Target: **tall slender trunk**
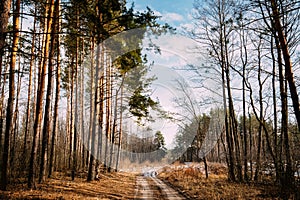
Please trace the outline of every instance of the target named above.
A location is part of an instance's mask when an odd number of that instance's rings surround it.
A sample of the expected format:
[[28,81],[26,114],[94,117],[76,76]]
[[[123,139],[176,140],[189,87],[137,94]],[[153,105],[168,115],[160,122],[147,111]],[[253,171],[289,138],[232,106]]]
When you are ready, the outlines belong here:
[[256,163],[256,167],[254,179],[256,182],[259,178],[259,176],[261,164],[261,155],[262,137],[262,122],[264,121],[263,116],[263,103],[262,91],[263,87],[261,79],[261,48],[260,50],[261,40],[258,46],[258,74],[259,92],[259,102],[260,108],[259,106],[260,112],[259,118],[260,120],[258,134],[258,145]]
[[[226,139],[228,150],[228,158],[229,156],[228,163],[228,176],[229,180],[235,181],[234,164],[233,147],[232,136],[229,129],[229,118],[227,108],[227,102],[226,87],[228,87],[226,83],[226,79],[225,72],[226,70],[225,53],[223,42],[221,42],[221,48],[220,52],[221,56],[221,61],[222,81],[222,86],[223,98],[223,102],[225,117],[225,127]],[[219,12],[220,25],[222,28],[220,29],[224,28],[223,26],[222,19],[221,10]],[[220,41],[222,41],[224,40],[223,31],[220,31]]]
[[[278,160],[278,135],[277,114],[277,100],[276,81],[276,62],[274,48],[274,39],[272,36],[271,47],[271,53],[273,64],[272,83],[273,101],[273,106],[274,126],[273,130],[274,144],[274,152],[276,160],[275,166],[276,174],[276,180],[279,181],[279,177]],[[281,54],[279,53],[278,61],[279,62],[281,62]]]
[[109,63],[106,67],[105,87],[106,99],[106,120],[105,137],[105,149],[104,160],[104,164],[107,168],[108,166],[108,159],[107,159],[109,151],[109,141],[111,141],[111,93],[110,74],[110,68]]
[[277,32],[279,41],[280,43],[280,47],[282,50],[282,52],[285,64],[285,77],[288,82],[290,91],[290,93],[297,122],[299,133],[300,131],[300,109],[299,98],[294,78],[292,64],[290,57],[290,54],[289,49],[284,31],[280,21],[280,15],[279,13],[277,4],[275,0],[271,0],[271,4],[272,8],[275,30]]
[[249,125],[248,129],[249,135],[249,145],[250,161],[250,178],[252,181],[253,175],[253,143],[252,128],[252,118],[250,113],[250,109],[248,107],[248,111]]
[[120,111],[119,116],[120,114],[119,130],[118,144],[117,153],[116,164],[116,168],[115,166],[116,171],[118,171],[120,159],[121,159],[120,157],[122,141],[122,134],[123,128],[122,130],[123,122],[123,99],[124,91],[124,87],[123,83],[125,78],[125,74],[122,80],[121,87],[120,85],[121,89],[120,105],[119,108],[120,106]]
[[110,148],[110,152],[108,168],[108,172],[112,172],[113,165],[114,149],[115,138],[116,134],[117,126],[117,101],[118,95],[116,94],[115,100],[114,117],[112,127],[111,139]]
[[[36,29],[36,17],[34,17],[33,27],[32,38],[31,55],[29,69],[29,77],[27,101],[26,112],[26,118],[24,134],[23,153],[24,160],[26,161],[27,147],[27,138],[29,133],[31,120],[31,104],[32,98],[31,100],[32,92],[33,72],[34,62],[36,57],[34,54],[35,49],[35,45],[36,33],[35,35]],[[35,16],[37,12],[36,4],[35,7]]]
[[[12,0],[1,0],[0,3],[0,19],[1,17],[0,24],[0,74],[2,70],[2,57],[4,54],[4,50],[6,43],[5,41],[7,32],[7,28],[9,16],[10,8],[11,8],[11,4]],[[1,73],[0,75],[2,75]]]
[[90,43],[91,41],[91,48],[90,46],[91,54],[91,67],[91,79],[90,84],[91,82],[90,95],[90,111],[89,128],[87,142],[87,150],[86,165],[89,165],[90,154],[91,150],[91,140],[93,128],[93,117],[95,111],[94,102],[95,101],[94,98],[96,98],[95,91],[95,84],[94,63],[94,59],[95,43],[95,39],[96,38],[92,37]]
[[38,80],[39,84],[37,94],[36,109],[36,113],[34,125],[33,136],[33,140],[32,145],[30,162],[28,178],[28,187],[31,188],[35,188],[36,165],[38,145],[38,135],[40,134],[42,117],[43,109],[43,101],[45,85],[46,69],[47,65],[47,61],[49,53],[48,50],[49,50],[50,36],[52,20],[54,3],[54,0],[50,0],[48,1],[49,5],[47,12],[47,20],[46,31],[44,47],[44,57],[42,62],[41,69]]
[[[39,181],[40,183],[45,181],[46,179],[46,169],[48,157],[48,152],[49,138],[50,128],[51,122],[50,124],[51,114],[51,98],[52,94],[53,76],[53,61],[55,49],[56,35],[56,29],[57,17],[56,17],[58,13],[54,13],[54,10],[52,11],[54,14],[50,15],[54,17],[50,25],[51,26],[50,43],[48,61],[48,77],[46,99],[45,107],[44,122],[42,134],[42,143],[41,160],[39,176]],[[58,5],[59,1],[57,0],[55,2],[54,8],[53,5],[50,9],[54,9],[59,6]]]
[[68,74],[70,76],[68,77],[70,82],[68,83],[70,84],[69,89],[69,96],[70,100],[69,105],[70,106],[69,121],[68,128],[69,126],[69,154],[68,167],[71,171],[73,164],[73,158],[74,142],[74,107],[73,109],[74,103],[74,67],[73,65],[74,59],[73,55],[71,59],[72,61]]
[[[118,110],[118,102],[119,92],[121,91],[122,94],[123,90],[123,80],[124,80],[123,78],[120,86],[116,91],[115,95],[114,110],[113,115],[114,115],[112,131],[112,137],[110,153],[109,169],[109,173],[111,170],[113,165],[112,162],[114,155],[114,145],[116,137],[117,132],[117,128]],[[116,161],[117,162],[120,151],[120,146],[118,146],[118,150],[117,154]],[[119,135],[119,140],[118,144],[120,145],[121,140],[120,136],[120,132]],[[118,164],[115,164],[116,168],[115,170],[117,171],[117,168]],[[122,110],[122,108],[120,105],[120,110]],[[119,101],[122,101],[122,97],[121,100]],[[121,103],[120,103],[121,105],[123,104]]]
[[[107,152],[109,159],[107,165],[108,163],[108,172],[111,172],[112,170],[112,159],[114,148],[114,144],[116,127],[117,119],[116,120],[117,114],[116,110],[117,108],[117,103],[116,105],[117,99],[117,92],[116,94],[116,98],[115,107],[113,111],[114,103],[112,98],[113,96],[113,92],[112,87],[113,89],[112,82],[112,78],[111,80],[112,74],[111,63],[109,63],[108,62],[107,67],[108,72],[106,76],[107,76],[110,78],[106,81],[110,81],[108,82],[109,86],[109,95],[108,97],[110,101],[110,114],[109,112],[110,119],[109,123],[110,129],[110,133],[109,131],[110,137],[109,135],[110,141],[109,152]],[[109,60],[108,57],[107,60]]]
[[[78,36],[76,39],[76,44],[75,63],[75,73],[72,74],[75,74],[75,101],[74,120],[74,133],[73,152],[73,156],[72,154],[73,159],[71,176],[72,180],[75,180],[75,175],[77,167],[77,151],[78,129],[79,125],[78,124],[78,69],[79,63],[78,65],[79,59],[78,61],[79,55],[79,50],[78,45],[79,47]],[[78,25],[79,16],[77,12],[77,23]]]
[[245,65],[243,65],[243,129],[244,147],[244,180],[247,181],[248,181],[249,177],[248,179],[248,136],[246,124],[246,90],[245,86],[246,82]]
[[[10,156],[11,154],[10,161],[10,165],[9,163],[10,169],[10,177],[12,178],[16,178],[14,177],[18,176],[16,168],[17,169],[18,169],[15,165],[17,160],[19,160],[18,156],[20,155],[16,152],[17,141],[19,133],[19,104],[20,94],[22,83],[22,73],[24,70],[25,66],[23,64],[21,68],[21,57],[22,56],[18,55],[18,67],[17,72],[18,70],[17,77],[17,85],[15,99],[15,107],[13,117],[13,129],[12,134],[13,140],[11,144],[12,146],[10,150]],[[21,10],[21,1],[16,3],[20,3],[20,5],[16,5],[20,7],[20,8],[16,8],[19,9],[22,14],[23,10],[24,9]],[[20,18],[20,22],[19,29],[22,30],[22,18]],[[19,48],[22,49],[22,47],[20,44]],[[20,33],[18,37],[21,37]],[[21,171],[22,170],[17,171],[20,173]],[[17,163],[20,165],[20,162]]]
[[69,67],[67,74],[67,78],[68,84],[66,93],[67,99],[67,104],[66,123],[66,145],[69,145],[66,151],[69,151],[69,154],[65,153],[68,157],[68,158],[66,157],[66,165],[70,170],[71,165],[70,154],[71,156],[72,146],[72,131],[71,127],[72,121],[72,87],[71,80],[72,82],[71,71],[71,67]]
[[[97,168],[100,166],[100,161],[102,161],[102,157],[103,139],[103,129],[104,111],[104,78],[102,74],[99,81],[99,93],[97,114],[98,114],[98,136],[97,153],[97,165],[96,163]],[[98,169],[95,169],[97,170],[96,174],[98,177]],[[103,63],[103,59],[101,62]]]
[[[240,157],[240,153],[239,136],[237,132],[237,123],[234,108],[232,97],[231,89],[230,70],[229,55],[227,42],[226,42],[228,39],[226,35],[226,29],[227,29],[226,25],[222,25],[224,26],[223,31],[224,38],[223,42],[224,44],[225,72],[227,89],[229,114],[229,119],[231,131],[230,132],[232,141],[234,141],[231,143],[235,145],[231,148],[233,148],[235,153],[236,168],[238,181],[242,181],[242,166]],[[222,18],[225,19],[225,17]]]
[[[294,112],[298,126],[298,130],[300,133],[300,109],[299,98],[296,86],[294,79],[292,64],[290,57],[289,47],[288,46],[286,36],[283,28],[280,21],[280,16],[277,4],[275,0],[271,0],[271,5],[273,14],[275,33],[276,31],[278,35],[278,39],[280,43],[280,47],[277,49],[281,48],[285,64],[285,70],[284,79],[288,82],[289,88],[294,110]],[[291,156],[288,131],[288,119],[287,96],[287,89],[284,89],[283,85],[284,81],[281,80],[280,83],[281,84],[280,88],[282,108],[282,134],[285,153],[286,161],[286,167],[282,183],[281,184],[284,190],[285,191],[293,188],[294,180],[294,173],[292,167],[292,156]],[[279,69],[279,73],[283,73],[283,69]],[[283,77],[283,74],[279,75]]]
[[[84,99],[85,95],[84,90],[85,92],[84,83],[84,75],[85,75],[84,71],[84,67],[82,65],[80,72],[81,72],[80,87],[80,121],[81,127],[80,125],[81,130],[82,140],[82,169],[85,169],[85,141],[86,139],[85,128],[84,109]],[[82,53],[84,50],[84,39],[82,39]],[[84,58],[81,58],[81,59],[82,60]],[[82,54],[80,55],[82,56]]]
[[19,57],[18,70],[17,68],[18,73],[17,78],[17,85],[15,99],[15,107],[13,115],[13,125],[12,130],[13,128],[11,135],[12,135],[12,139],[10,153],[11,151],[10,161],[10,165],[11,177],[15,178],[12,176],[17,174],[14,168],[15,162],[16,157],[15,159],[16,154],[15,149],[17,144],[16,143],[18,132],[18,126],[19,108],[19,101],[20,93],[22,82],[22,78],[21,71],[24,71],[24,64],[21,70],[20,56],[17,57]]
[[[279,169],[280,177],[280,183],[284,190],[290,189],[294,181],[294,176],[292,172],[292,164],[290,150],[289,144],[288,127],[288,111],[287,88],[286,79],[284,79],[284,71],[283,66],[281,62],[279,62],[279,81],[280,86],[281,108],[281,136],[283,144],[284,148],[286,163],[286,169],[284,169],[284,164],[280,155],[280,159],[281,161]],[[279,55],[280,53],[279,57],[281,60],[281,49],[277,48]],[[281,147],[280,154],[282,154],[282,149]],[[278,40],[277,43],[279,45]]]
[[98,73],[99,73],[99,78],[98,85],[95,87],[98,87],[98,102],[99,102],[96,110],[98,117],[98,139],[96,159],[96,168],[95,166],[96,179],[98,179],[99,169],[102,159],[103,141],[103,133],[104,113],[104,106],[105,100],[104,102],[105,88],[106,90],[105,85],[104,71],[106,59],[105,55],[104,46],[105,45],[101,44],[101,50],[99,63],[100,61],[99,65],[101,68]]
[[242,20],[242,25],[241,29],[240,38],[241,43],[242,43],[240,51],[242,64],[243,68],[242,77],[243,75],[242,87],[243,95],[242,93],[243,99],[242,98],[243,110],[243,140],[244,138],[243,144],[244,150],[243,154],[244,158],[244,180],[248,182],[248,158],[248,137],[246,123],[246,78],[246,68],[248,61],[248,56],[247,49],[245,32],[245,28]]
[[[3,148],[2,143],[3,129],[4,123],[3,125],[4,120],[4,116],[3,115],[5,111],[4,110],[3,106],[5,98],[5,88],[6,82],[3,82],[2,86],[1,84],[1,92],[0,109],[0,118],[1,116],[0,121],[0,158],[2,158],[2,150]],[[8,76],[7,74],[8,74],[10,66],[8,64],[5,70],[5,73],[3,77],[3,80],[6,80]],[[0,160],[0,164],[2,163],[2,159]]]
[[100,45],[97,46],[96,55],[96,69],[94,83],[96,87],[95,88],[95,93],[93,94],[94,98],[93,101],[94,99],[93,105],[94,103],[94,111],[90,113],[92,116],[92,122],[91,120],[92,125],[91,142],[91,146],[90,157],[88,174],[87,181],[93,181],[95,178],[96,177],[95,172],[95,161],[96,161],[95,157],[97,152],[96,151],[96,116],[95,109],[97,106],[97,97],[99,94],[99,89],[98,85],[99,81],[99,75],[100,57]]
[[[52,132],[50,156],[48,177],[50,178],[51,177],[54,170],[55,153],[56,141],[56,137],[58,130],[58,108],[60,96],[60,79],[61,79],[60,75],[61,71],[60,66],[60,35],[58,34],[56,40],[57,40],[56,45],[57,58],[56,71],[56,88],[55,101],[53,119],[53,125]],[[56,16],[55,14],[55,19],[58,23],[56,24],[57,28],[56,29],[59,34],[60,30],[60,20],[58,19],[60,15],[60,0],[57,0],[57,2],[55,6],[55,10]]]
[[[10,140],[10,135],[12,130],[13,124],[12,126],[13,118],[13,111],[15,92],[15,69],[17,52],[18,48],[19,36],[19,29],[20,7],[20,0],[17,0],[16,3],[15,14],[13,18],[13,29],[14,31],[13,36],[13,40],[11,57],[9,75],[9,94],[7,106],[6,117],[6,126],[4,138],[4,148],[3,152],[1,176],[0,189],[5,191],[7,188],[9,169],[9,162]],[[4,31],[6,31],[6,27],[7,23],[1,24],[0,37],[0,50],[1,52],[4,45],[5,35]],[[4,1],[0,3],[0,9],[2,6],[10,6],[10,1]],[[4,13],[0,13],[2,18],[2,16],[7,17],[7,21],[9,17],[4,14],[9,11],[4,7]],[[6,19],[3,19],[4,23]],[[2,52],[0,56],[2,57]]]

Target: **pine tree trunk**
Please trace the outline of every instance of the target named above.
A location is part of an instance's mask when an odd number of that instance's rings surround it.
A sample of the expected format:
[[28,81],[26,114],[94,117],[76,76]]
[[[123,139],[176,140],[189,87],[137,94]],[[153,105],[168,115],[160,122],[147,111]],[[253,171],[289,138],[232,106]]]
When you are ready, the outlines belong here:
[[15,152],[17,136],[18,134],[18,125],[19,107],[19,101],[22,79],[21,79],[22,77],[20,72],[23,71],[24,71],[24,64],[21,70],[20,56],[17,57],[19,57],[18,70],[17,68],[18,73],[17,78],[17,85],[15,99],[15,107],[13,115],[13,123],[12,132],[11,134],[13,139],[11,143],[11,147],[10,152],[11,152],[10,161],[10,167],[11,177],[14,178],[13,175],[17,175],[16,174],[15,168],[14,170],[16,152]]
[[95,43],[95,39],[94,36],[91,40],[91,48],[90,46],[91,54],[91,79],[90,84],[91,82],[90,95],[90,111],[89,128],[87,142],[87,150],[86,165],[89,165],[91,148],[91,141],[93,126],[93,116],[95,111],[94,104],[94,98],[96,98],[95,91],[95,81],[94,66],[94,56],[95,47],[94,49]]
[[[26,160],[27,154],[27,144],[28,136],[30,128],[31,120],[31,101],[32,101],[31,97],[32,93],[33,73],[34,62],[35,58],[34,53],[35,49],[35,45],[36,33],[35,35],[36,29],[36,16],[35,18],[34,16],[33,29],[32,43],[31,50],[31,55],[29,69],[29,75],[28,92],[27,99],[26,114],[26,118],[24,134],[23,153],[24,160]],[[36,4],[35,6],[35,17],[36,15],[37,11]]]
[[106,118],[105,137],[105,146],[104,163],[105,167],[109,169],[108,162],[109,146],[109,141],[111,141],[111,96],[110,91],[111,93],[110,78],[110,73],[109,66],[105,66],[107,67],[106,71],[105,84],[105,88],[106,98],[105,96],[106,102]]
[[47,63],[49,46],[50,40],[50,36],[52,20],[53,12],[54,0],[49,0],[49,6],[47,10],[47,19],[46,32],[44,46],[44,56],[41,67],[41,70],[39,74],[38,81],[39,85],[38,86],[37,97],[36,106],[36,110],[33,134],[33,140],[32,145],[30,162],[28,178],[28,187],[30,188],[34,188],[36,187],[35,183],[36,173],[36,165],[38,146],[38,137],[40,133],[41,127],[42,118],[43,110],[43,101],[45,86],[45,82]]
[[[73,157],[74,141],[74,107],[73,109],[74,103],[73,104],[74,94],[74,66],[70,65],[72,66],[69,69],[68,76],[69,74],[69,85],[70,83],[69,90],[69,97],[70,101],[69,104],[70,108],[69,113],[69,125],[68,123],[69,131],[69,158],[68,167],[71,171],[73,164]],[[72,56],[71,60],[75,59]]]
[[[6,82],[4,81],[1,86],[1,92],[0,109],[0,158],[2,158],[2,150],[3,144],[2,146],[3,136],[2,138],[3,134],[4,118],[4,114],[5,112],[3,107],[5,98],[5,90]],[[8,64],[5,70],[5,74],[3,76],[3,80],[6,80],[8,75],[7,75],[9,71],[9,67],[10,67]],[[0,159],[0,164],[2,167],[2,159]]]
[[[82,141],[82,169],[85,169],[85,159],[86,139],[85,127],[84,110],[84,97],[85,99],[84,92],[85,91],[84,84],[84,68],[82,65],[81,70],[80,88],[80,108],[80,118]],[[82,38],[82,51],[84,51],[84,41]]]
[[7,28],[9,16],[10,8],[11,8],[11,4],[12,0],[1,0],[0,3],[0,19],[1,17],[0,24],[0,71],[2,71],[2,56],[4,55],[5,41],[7,32]]
[[[56,76],[56,86],[55,101],[53,119],[53,124],[52,133],[51,144],[50,148],[51,148],[50,152],[49,171],[48,175],[49,179],[51,177],[54,170],[54,166],[56,145],[56,137],[58,129],[58,108],[60,96],[60,79],[61,79],[60,75],[61,71],[60,66],[60,38],[59,34],[56,36],[57,38],[57,45],[56,43],[57,50],[56,48],[57,56]],[[57,2],[55,5],[55,13],[56,13],[55,17],[56,22],[59,22],[55,25],[57,25],[57,28],[58,34],[60,30],[60,20],[58,20],[58,16],[60,16],[60,0],[57,0]]]
[[[50,16],[54,16],[53,20],[51,21],[49,25],[51,26],[50,45],[48,60],[48,78],[45,108],[44,121],[43,129],[42,134],[42,143],[41,160],[39,176],[39,182],[41,183],[45,181],[46,179],[46,169],[48,157],[48,153],[49,137],[50,132],[51,106],[51,102],[53,79],[53,59],[55,50],[56,32],[56,26],[57,20],[56,15],[58,14],[53,12]],[[51,10],[56,9],[54,8],[58,6],[58,0],[56,0],[55,5],[53,5],[54,1],[55,0],[53,0],[51,5]]]
[[94,98],[94,103],[93,101],[94,107],[93,105],[94,110],[90,113],[92,116],[92,122],[91,120],[92,125],[91,141],[91,146],[90,157],[88,174],[87,181],[91,181],[95,180],[96,175],[95,172],[95,167],[96,161],[95,156],[97,152],[96,151],[97,144],[96,143],[96,116],[95,109],[97,106],[97,97],[99,94],[99,88],[98,84],[99,76],[99,70],[100,62],[99,64],[100,51],[100,47],[98,44],[96,52],[96,69],[94,82],[95,88],[95,93],[93,94]]
[[[71,177],[73,181],[75,180],[75,176],[77,167],[77,153],[78,127],[79,127],[78,124],[78,69],[79,63],[78,65],[79,59],[78,61],[79,56],[78,53],[79,55],[78,49],[79,51],[78,44],[78,38],[76,38],[76,44],[75,67],[75,72],[72,74],[75,74],[75,101],[74,120],[74,133],[73,152],[73,156],[72,154],[73,159],[72,168]],[[78,22],[78,12],[77,14],[77,24]]]
[[117,90],[115,94],[114,113],[113,111],[113,114],[114,116],[112,130],[112,137],[111,144],[110,155],[109,168],[109,172],[113,171],[112,170],[113,163],[114,151],[114,146],[116,145],[114,145],[117,132],[117,126],[118,110],[118,97],[121,87],[122,89],[122,84]]
[[[6,76],[7,75],[2,75],[2,71],[3,71],[2,66],[4,53],[5,51],[6,41],[5,41],[7,33],[7,27],[9,18],[9,14],[12,0],[1,0],[0,3],[0,49],[0,81],[2,81],[2,77],[3,76],[3,81]],[[0,112],[0,156],[2,159],[2,144],[3,124],[4,118],[3,114],[4,110],[3,111],[4,99],[4,95],[1,95]],[[3,82],[2,87],[2,94],[4,94],[4,89],[5,81],[4,80]],[[0,160],[0,164],[1,166],[1,162]]]
[[119,129],[118,146],[117,151],[116,164],[116,168],[115,166],[116,171],[118,171],[120,159],[121,159],[120,157],[122,141],[122,134],[123,128],[122,130],[123,122],[123,102],[124,88],[123,83],[125,78],[125,74],[122,80],[121,87],[120,85],[121,89],[120,106],[119,105],[120,109],[120,114],[119,114],[120,116]]
[[[11,57],[9,75],[9,94],[7,106],[6,117],[6,126],[4,138],[4,146],[2,162],[0,189],[3,190],[7,189],[9,169],[9,162],[10,140],[10,135],[12,130],[13,124],[12,125],[13,119],[13,111],[15,92],[15,69],[17,52],[18,48],[19,36],[19,29],[20,7],[20,0],[17,0],[15,11],[14,9],[15,14],[13,18],[13,29],[14,31]],[[4,18],[0,20],[4,24],[0,24],[0,51],[4,50],[3,49],[5,40],[7,22],[8,18],[8,14],[9,10],[5,10],[7,5],[10,9],[10,1],[2,1],[0,4],[0,9],[3,9],[4,13],[0,13]],[[2,51],[0,56],[2,57]]]

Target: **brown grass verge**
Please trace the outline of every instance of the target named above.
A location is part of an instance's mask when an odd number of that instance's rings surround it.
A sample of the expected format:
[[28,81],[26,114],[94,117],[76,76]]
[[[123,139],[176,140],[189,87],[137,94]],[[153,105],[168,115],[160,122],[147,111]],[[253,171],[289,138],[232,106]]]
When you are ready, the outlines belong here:
[[34,200],[43,199],[47,200],[54,199],[64,199],[68,200],[70,199],[74,200],[85,199],[134,199],[135,189],[135,185],[136,175],[127,173],[113,173],[109,174],[104,174],[100,176],[100,180],[98,181],[87,182],[84,178],[76,178],[74,182],[68,177],[58,174],[54,178],[48,179],[44,184],[38,184],[36,190],[28,190],[26,184],[16,184],[9,186],[9,191],[0,191],[0,199],[36,199]]
[[166,182],[179,190],[184,194],[192,199],[279,199],[279,188],[272,183],[267,183],[269,182],[255,184],[253,183],[245,184],[247,183],[235,183],[227,181],[226,171],[223,166],[216,164],[210,164],[210,174],[208,179],[205,179],[205,176],[199,166],[195,167],[196,166],[185,167],[181,166],[169,167],[162,171],[159,175],[160,178]]

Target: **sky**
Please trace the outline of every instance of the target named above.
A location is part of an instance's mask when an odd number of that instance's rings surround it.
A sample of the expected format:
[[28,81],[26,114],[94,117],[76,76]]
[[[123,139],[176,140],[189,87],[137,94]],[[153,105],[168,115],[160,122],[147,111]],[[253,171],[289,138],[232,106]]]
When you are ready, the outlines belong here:
[[147,6],[148,7],[152,9],[156,15],[161,16],[161,22],[163,23],[167,23],[178,30],[179,30],[186,25],[190,24],[192,18],[191,16],[191,12],[193,8],[193,4],[194,0],[140,0],[129,0],[127,5],[131,5],[133,1],[135,8],[135,9],[141,11],[146,10]]
[[[191,75],[187,70],[183,70],[186,66],[191,65],[199,67],[202,62],[200,57],[199,59],[199,50],[195,50],[199,44],[183,34],[185,27],[192,27],[193,19],[191,14],[193,10],[193,4],[194,0],[142,0],[131,0],[127,2],[130,6],[134,1],[134,9],[141,12],[145,10],[148,6],[157,16],[162,16],[158,22],[163,24],[167,23],[177,30],[177,35],[164,35],[157,38],[151,38],[152,42],[159,46],[161,53],[157,54],[145,51],[149,62],[154,64],[149,75],[153,75],[158,78],[152,84],[152,92],[151,96],[154,100],[158,100],[164,111],[169,112],[174,112],[182,114],[186,116],[190,114],[183,112],[173,100],[182,98],[184,94],[178,89],[177,80],[183,80],[189,82]],[[169,149],[173,147],[176,134],[178,130],[178,122],[172,122],[163,119],[157,118],[154,123],[147,124],[153,129],[153,134],[157,131],[161,131],[165,137],[167,149]],[[196,90],[188,89],[191,96],[197,96],[198,100],[203,97],[196,94]],[[148,41],[144,38],[143,45],[147,45]],[[206,96],[202,98],[206,98],[208,92],[204,91]],[[211,85],[207,87],[213,88],[210,83],[206,83]],[[142,134],[142,131],[138,131]]]

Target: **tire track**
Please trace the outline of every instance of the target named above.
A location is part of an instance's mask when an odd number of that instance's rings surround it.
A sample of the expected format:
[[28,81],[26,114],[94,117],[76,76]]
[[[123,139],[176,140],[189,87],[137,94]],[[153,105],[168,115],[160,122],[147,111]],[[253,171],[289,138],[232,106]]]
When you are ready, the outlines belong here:
[[141,176],[138,176],[136,180],[136,183],[137,187],[135,197],[134,199],[153,199],[153,191],[151,190],[150,189],[148,182],[146,178]]
[[[136,188],[135,199],[157,199],[178,200],[182,200],[186,199],[175,190],[156,177],[150,177],[138,176],[136,180]],[[153,188],[159,188],[159,192],[156,190]],[[149,181],[150,183],[152,185],[149,185]],[[158,195],[160,196],[158,198],[157,194]]]
[[155,177],[151,177],[151,178],[155,183],[157,186],[161,188],[163,195],[167,198],[165,199],[172,200],[184,200],[185,198],[180,195],[177,191],[167,185],[162,181],[159,179]]

